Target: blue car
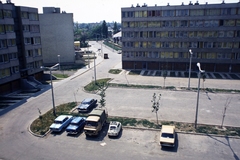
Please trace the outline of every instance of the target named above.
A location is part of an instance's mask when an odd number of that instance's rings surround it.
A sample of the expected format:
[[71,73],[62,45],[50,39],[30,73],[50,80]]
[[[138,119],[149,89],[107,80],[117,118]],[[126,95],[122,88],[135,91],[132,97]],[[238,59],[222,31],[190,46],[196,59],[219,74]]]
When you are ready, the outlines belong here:
[[60,132],[69,125],[70,121],[71,122],[73,118],[73,116],[69,115],[61,115],[59,116],[55,119],[53,124],[50,126],[50,130],[53,132]]
[[97,100],[92,98],[86,98],[86,100],[85,98],[77,108],[79,112],[88,112],[92,110],[96,105],[97,104]]
[[86,118],[82,117],[74,117],[70,124],[69,125],[66,129],[66,132],[69,134],[77,134],[84,128],[85,124]]

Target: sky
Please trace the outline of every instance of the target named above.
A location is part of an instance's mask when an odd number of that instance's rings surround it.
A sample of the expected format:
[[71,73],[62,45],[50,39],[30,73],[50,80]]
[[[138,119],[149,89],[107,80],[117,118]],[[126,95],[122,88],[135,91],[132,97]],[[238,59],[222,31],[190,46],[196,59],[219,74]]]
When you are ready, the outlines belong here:
[[[138,4],[141,6],[145,3],[149,6],[155,6],[155,4],[158,6],[165,6],[169,3],[171,5],[181,5],[182,3],[189,4],[190,0],[135,0],[64,0],[12,0],[10,1],[16,5],[14,6],[25,6],[29,7],[38,8],[38,11],[41,15],[43,7],[53,7],[60,8],[61,12],[66,10],[66,13],[73,13],[73,21],[80,23],[91,23],[100,22],[104,20],[107,22],[117,22],[121,23],[121,8],[135,6]],[[202,0],[197,1],[201,4],[209,3],[207,4],[217,4],[222,3],[222,0],[208,0],[210,1]],[[225,3],[238,3],[240,0],[225,0]],[[194,4],[197,0],[192,0],[191,0]],[[6,3],[6,0],[2,0],[3,3]]]

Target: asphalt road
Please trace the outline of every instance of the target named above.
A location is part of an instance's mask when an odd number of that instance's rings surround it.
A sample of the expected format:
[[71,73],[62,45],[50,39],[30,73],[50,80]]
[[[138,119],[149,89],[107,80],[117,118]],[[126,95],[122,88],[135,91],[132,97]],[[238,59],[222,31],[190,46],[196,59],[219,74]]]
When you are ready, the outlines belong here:
[[[240,140],[217,137],[179,134],[176,148],[172,150],[166,149],[161,149],[158,144],[159,131],[124,129],[122,135],[116,139],[109,139],[106,135],[106,129],[98,138],[86,139],[84,134],[74,137],[66,136],[65,132],[56,135],[50,134],[44,138],[39,138],[34,136],[29,133],[28,129],[33,120],[39,116],[39,110],[43,113],[52,108],[51,91],[49,86],[46,91],[28,99],[21,106],[16,106],[11,108],[0,116],[0,159],[7,160],[47,159],[45,160],[63,159],[165,159],[239,159],[240,155]],[[141,118],[154,119],[155,117],[151,111],[151,101],[153,93],[159,93],[159,90],[128,89],[108,88],[106,95],[106,103],[110,115],[127,116]],[[196,100],[196,93],[192,92],[168,91],[161,91],[162,96],[159,114],[160,119],[183,121],[193,121],[194,117]],[[100,98],[97,94],[90,94],[82,91],[82,87],[90,82],[94,73],[92,69],[83,74],[68,78],[54,83],[55,103],[57,105],[77,100],[79,102],[85,98],[89,97]],[[209,94],[208,97],[202,92],[200,96],[199,113],[199,123],[215,123],[220,124],[221,120],[221,115],[225,100],[226,94]],[[104,61],[97,66],[97,78],[102,78],[111,77],[108,71],[120,62],[120,55],[104,48],[104,53],[108,51],[110,59]],[[231,106],[227,111],[228,114],[225,119],[226,125],[235,125],[239,126],[239,98],[236,94],[231,94],[232,99]],[[91,45],[97,49],[101,47],[97,42]]]

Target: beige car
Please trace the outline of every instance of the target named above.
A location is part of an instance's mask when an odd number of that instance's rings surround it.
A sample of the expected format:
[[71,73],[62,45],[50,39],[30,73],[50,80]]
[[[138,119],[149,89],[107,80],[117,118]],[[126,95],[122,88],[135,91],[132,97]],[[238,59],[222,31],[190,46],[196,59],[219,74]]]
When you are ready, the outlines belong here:
[[175,126],[163,125],[162,124],[162,128],[160,134],[160,143],[159,143],[163,148],[163,146],[170,147],[174,147],[175,145]]

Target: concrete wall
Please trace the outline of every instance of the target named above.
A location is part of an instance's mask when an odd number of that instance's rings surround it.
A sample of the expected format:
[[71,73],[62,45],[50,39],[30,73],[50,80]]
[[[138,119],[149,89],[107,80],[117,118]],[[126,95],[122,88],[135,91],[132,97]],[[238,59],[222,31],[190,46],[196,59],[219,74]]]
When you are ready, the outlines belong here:
[[60,61],[61,65],[68,64],[73,64],[75,61],[74,41],[73,24],[73,14],[71,13],[51,13],[49,14],[40,14],[39,17],[40,21],[41,39],[42,47],[43,61],[44,65],[50,65],[58,63],[59,57],[58,59],[58,55],[60,55]]

